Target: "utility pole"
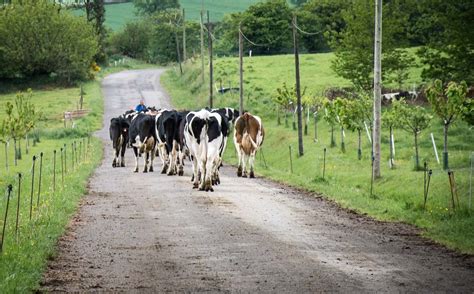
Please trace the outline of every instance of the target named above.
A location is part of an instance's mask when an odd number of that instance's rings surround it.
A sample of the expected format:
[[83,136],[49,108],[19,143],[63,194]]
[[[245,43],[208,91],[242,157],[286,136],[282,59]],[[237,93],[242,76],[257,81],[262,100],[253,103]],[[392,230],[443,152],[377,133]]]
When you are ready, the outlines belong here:
[[209,56],[210,79],[209,84],[209,106],[212,110],[213,106],[213,49],[212,36],[211,31],[212,29],[209,16],[209,9],[207,12],[207,24],[208,36]]
[[178,34],[176,30],[175,32],[175,37],[176,49],[177,57],[177,61],[179,65],[180,70],[180,74],[183,75],[183,71],[181,61],[181,56],[180,52],[179,43]]
[[186,29],[185,14],[185,10],[183,7],[182,11],[183,27],[183,61],[186,61],[187,57],[186,46]]
[[296,26],[297,19],[295,14],[293,17],[293,26],[292,24],[293,32],[294,49],[295,61],[295,68],[296,84],[297,106],[297,113],[298,135],[298,148],[299,156],[304,156],[302,126],[301,97],[300,76],[299,61],[298,38]]
[[374,118],[373,141],[373,174],[374,178],[381,178],[381,173],[380,167],[381,153],[380,149],[381,141],[381,63],[382,19],[382,0],[375,0],[375,27],[374,70]]
[[241,28],[241,24],[239,24],[239,72],[240,82],[239,89],[240,97],[240,101],[239,106],[240,104],[239,111],[240,115],[242,115],[244,110],[243,102],[244,98],[243,85],[243,38]]
[[203,20],[203,5],[200,14],[200,22],[201,28],[200,32],[201,46],[201,74],[202,82],[203,84],[205,80],[204,77],[204,30],[203,25],[204,27]]

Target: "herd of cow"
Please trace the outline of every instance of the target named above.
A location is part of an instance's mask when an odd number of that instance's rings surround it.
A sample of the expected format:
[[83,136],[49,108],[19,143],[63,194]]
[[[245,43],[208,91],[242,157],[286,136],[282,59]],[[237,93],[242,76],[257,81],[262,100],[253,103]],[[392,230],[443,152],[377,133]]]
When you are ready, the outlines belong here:
[[162,174],[183,176],[184,172],[184,162],[186,157],[191,160],[193,169],[192,180],[194,188],[207,191],[213,191],[212,186],[220,183],[219,169],[222,164],[222,156],[225,150],[228,136],[234,128],[233,139],[239,160],[237,175],[241,177],[247,177],[247,164],[250,168],[249,177],[254,178],[254,166],[255,154],[262,144],[264,137],[264,130],[260,118],[247,112],[239,116],[239,112],[233,108],[207,109],[196,111],[181,111],[162,109],[158,110],[153,107],[148,107],[147,111],[141,112],[130,110],[119,116],[111,119],[109,131],[114,150],[113,167],[125,166],[124,157],[127,147],[132,148],[135,156],[135,172],[139,171],[138,163],[139,157],[143,157],[144,161],[143,172],[153,171],[153,163],[155,156],[160,157],[162,164]]

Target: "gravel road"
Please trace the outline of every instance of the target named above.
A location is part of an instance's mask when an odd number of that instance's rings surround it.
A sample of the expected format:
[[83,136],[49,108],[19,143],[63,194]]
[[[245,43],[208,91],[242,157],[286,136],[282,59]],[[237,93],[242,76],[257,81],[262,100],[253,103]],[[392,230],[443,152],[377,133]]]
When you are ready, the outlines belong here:
[[[102,86],[105,99],[104,129],[96,134],[105,141],[105,159],[89,182],[89,192],[65,234],[59,241],[57,258],[49,262],[40,290],[52,292],[213,292],[269,292],[273,293],[334,292],[457,292],[474,293],[474,260],[472,256],[461,256],[419,237],[417,230],[408,225],[378,222],[339,208],[334,204],[317,196],[286,187],[265,179],[238,179],[233,168],[224,166],[220,184],[213,193],[193,190],[190,180],[190,164],[186,164],[185,177],[162,175],[158,173],[132,173],[133,163],[132,152],[126,151],[127,168],[111,168],[112,152],[108,136],[108,123],[110,119],[137,103],[138,97],[143,96],[147,104],[162,107],[170,107],[169,98],[158,82],[163,69],[151,70],[126,71],[111,75],[104,79]],[[231,142],[227,148],[234,148]]]

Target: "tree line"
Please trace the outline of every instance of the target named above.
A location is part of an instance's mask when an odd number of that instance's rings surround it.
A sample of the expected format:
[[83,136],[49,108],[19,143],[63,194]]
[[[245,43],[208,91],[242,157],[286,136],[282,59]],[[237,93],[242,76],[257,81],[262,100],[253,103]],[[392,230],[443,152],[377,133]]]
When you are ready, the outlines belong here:
[[[262,55],[291,53],[293,49],[291,30],[292,15],[297,15],[299,28],[310,33],[300,35],[301,52],[334,52],[336,57],[333,63],[333,69],[338,75],[351,81],[355,89],[370,90],[373,82],[374,0],[320,0],[296,1],[294,8],[284,0],[267,0],[254,4],[244,11],[225,15],[221,21],[212,21],[214,42],[214,52],[218,55],[238,55],[238,29],[240,24],[245,35],[257,45],[249,44],[247,48],[255,54]],[[473,27],[474,3],[468,0],[398,0],[383,2],[383,83],[393,82],[402,89],[408,76],[408,69],[414,65],[416,59],[405,49],[416,46],[416,56],[423,67],[422,78],[427,81],[437,79],[460,82],[464,80],[471,86],[474,82],[474,35],[466,32],[465,28]],[[135,0],[134,2],[142,18],[127,25],[124,30],[111,37],[111,44],[116,53],[121,53],[153,62],[165,63],[177,61],[176,42],[182,42],[182,34],[175,38],[175,31],[182,31],[185,25],[188,51],[197,54],[200,46],[200,22],[183,20],[178,0],[161,0],[147,1]],[[173,22],[173,18],[181,21]]]

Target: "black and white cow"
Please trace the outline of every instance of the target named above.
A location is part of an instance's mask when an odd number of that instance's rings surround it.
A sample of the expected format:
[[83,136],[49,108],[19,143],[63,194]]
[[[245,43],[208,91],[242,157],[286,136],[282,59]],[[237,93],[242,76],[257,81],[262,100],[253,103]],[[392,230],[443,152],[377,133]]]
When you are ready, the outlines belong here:
[[212,113],[205,109],[197,112],[191,112],[186,115],[186,122],[184,128],[184,138],[193,160],[193,187],[201,190],[212,191],[213,176],[220,162],[220,156],[224,143],[223,127],[227,128],[227,123],[219,113]]
[[[125,156],[126,147],[129,140],[129,131],[130,123],[122,116],[111,119],[110,123],[109,132],[111,141],[112,140],[114,152],[114,158],[112,164],[113,167],[125,167],[124,154]],[[120,159],[118,158],[120,154]]]
[[163,163],[162,173],[165,173],[169,175],[173,175],[177,173],[177,158],[179,134],[179,113],[174,110],[162,110],[156,117],[156,122],[155,127],[156,135],[158,139],[158,147],[159,155]]
[[145,154],[144,159],[144,167],[143,172],[153,172],[153,162],[155,154],[155,148],[157,140],[155,130],[155,117],[156,116],[142,113],[138,113],[128,117],[131,120],[129,132],[129,136],[130,144],[133,149],[136,161],[134,172],[138,172],[138,157],[143,154]]

